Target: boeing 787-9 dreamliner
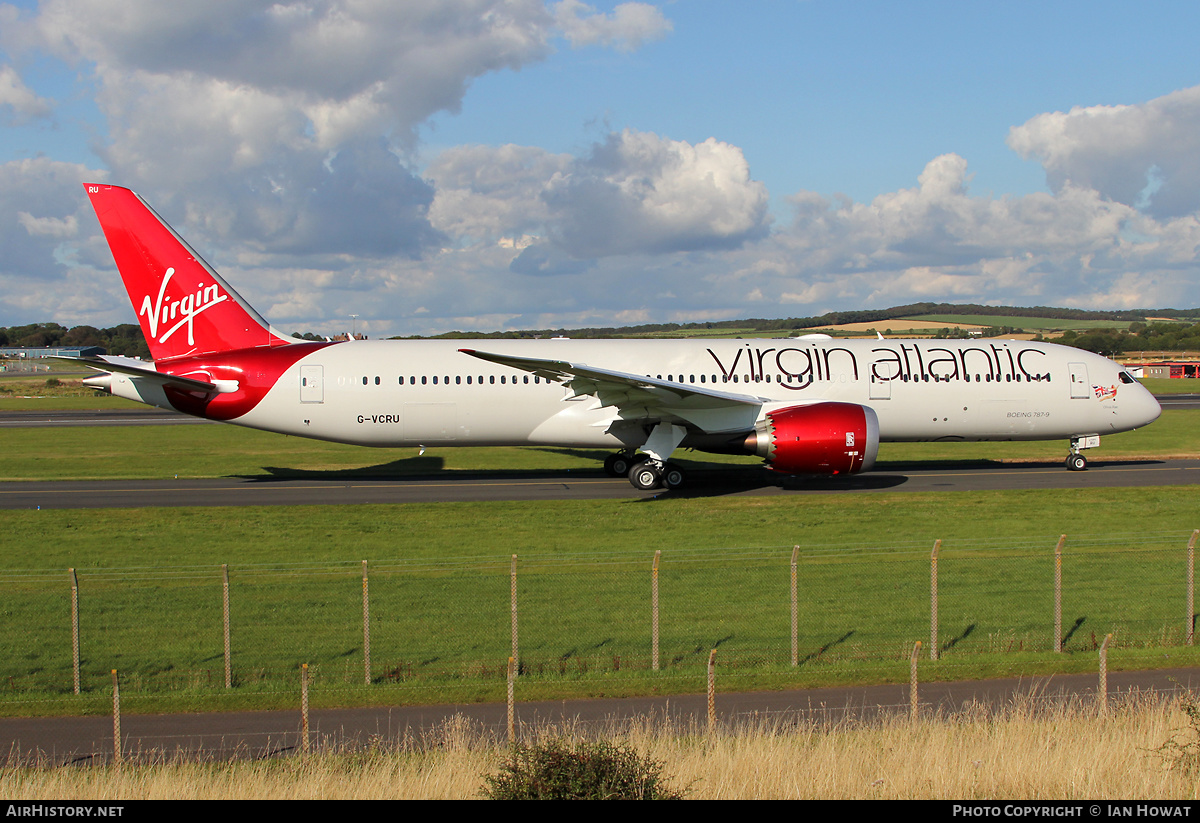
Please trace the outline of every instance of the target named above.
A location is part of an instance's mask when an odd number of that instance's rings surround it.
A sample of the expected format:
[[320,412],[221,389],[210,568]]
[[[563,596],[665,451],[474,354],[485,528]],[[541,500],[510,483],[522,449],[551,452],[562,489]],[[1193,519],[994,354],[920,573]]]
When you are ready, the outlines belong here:
[[1156,420],[1162,409],[1122,365],[1088,352],[1054,344],[1007,340],[839,340],[820,335],[775,340],[597,340],[547,339],[478,341],[408,340],[305,342],[275,330],[133,191],[104,184],[85,184],[150,349],[154,362],[107,355],[82,361],[101,373],[85,382],[112,394],[195,416],[303,437],[376,447],[494,446],[530,445],[613,449],[603,468],[642,489],[683,486],[685,474],[670,458],[678,448],[759,455],[775,471],[792,474],[861,472],[872,468],[880,441],[1068,440],[1067,468],[1085,470],[1084,449],[1098,445],[1101,435],[1138,428]]

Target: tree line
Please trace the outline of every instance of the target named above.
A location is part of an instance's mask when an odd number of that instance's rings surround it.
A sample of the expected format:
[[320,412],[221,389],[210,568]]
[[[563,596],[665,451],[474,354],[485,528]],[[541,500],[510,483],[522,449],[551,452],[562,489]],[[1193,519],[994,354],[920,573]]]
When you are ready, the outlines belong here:
[[[688,323],[643,324],[638,326],[527,330],[484,333],[455,331],[437,335],[433,339],[485,338],[496,339],[544,338],[562,335],[580,339],[729,330],[784,333],[856,322],[884,323],[889,320],[923,314],[1046,317],[1068,320],[1112,320],[1129,326],[1080,331],[1068,331],[1054,341],[1110,356],[1143,350],[1164,351],[1200,350],[1200,324],[1147,322],[1146,317],[1163,316],[1200,321],[1200,309],[1158,309],[1112,312],[1036,307],[1002,307],[967,304],[916,303],[883,310],[832,312],[816,317],[779,319],[750,319]],[[99,346],[111,354],[150,359],[149,350],[138,324],[122,324],[107,329],[84,325],[68,328],[58,323],[36,323],[0,328],[0,346],[15,347]],[[996,336],[1020,331],[1014,326],[996,326],[985,331],[983,336]],[[325,340],[324,336],[310,332],[294,335],[305,340]],[[967,336],[964,332],[946,329],[938,337]]]
[[1101,329],[1081,331],[1068,331],[1055,341],[1104,355],[1111,356],[1147,351],[1200,351],[1200,323],[1189,325],[1174,323],[1149,323],[1135,321],[1126,329]]

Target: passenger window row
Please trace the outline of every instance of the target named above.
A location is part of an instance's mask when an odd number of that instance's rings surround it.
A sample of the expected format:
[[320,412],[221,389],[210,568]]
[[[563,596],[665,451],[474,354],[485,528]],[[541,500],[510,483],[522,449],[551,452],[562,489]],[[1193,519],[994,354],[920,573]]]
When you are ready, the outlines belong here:
[[[492,384],[517,385],[521,383],[526,384],[538,384],[544,381],[537,376],[515,375],[486,376],[482,375],[453,376],[453,385],[479,385]],[[398,385],[451,385],[452,377],[448,375],[440,376],[434,375],[410,376],[406,377],[402,375],[398,377]],[[372,378],[364,375],[361,379],[364,386],[370,385]],[[381,385],[382,381],[381,376],[374,376],[373,381],[374,385]],[[545,380],[548,384],[553,381]]]

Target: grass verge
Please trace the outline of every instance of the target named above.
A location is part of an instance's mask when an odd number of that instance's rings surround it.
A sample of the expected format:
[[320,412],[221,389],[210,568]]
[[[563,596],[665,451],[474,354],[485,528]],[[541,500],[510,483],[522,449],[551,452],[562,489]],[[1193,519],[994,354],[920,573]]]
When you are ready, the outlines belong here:
[[[1094,704],[1046,704],[1022,698],[994,713],[978,709],[914,721],[898,716],[828,725],[805,720],[785,722],[754,720],[709,733],[701,729],[681,729],[643,720],[595,731],[569,727],[523,729],[526,740],[575,742],[603,739],[638,752],[661,767],[663,781],[692,799],[932,799],[962,801],[1075,800],[1193,800],[1197,798],[1196,727],[1184,701],[1144,696],[1126,699],[1102,713]],[[482,797],[488,775],[499,774],[509,746],[460,718],[413,740],[380,742],[362,751],[321,751],[306,757],[218,763],[181,761],[85,767],[15,766],[0,770],[0,792],[8,801],[93,800],[111,804],[143,799],[466,799]]]

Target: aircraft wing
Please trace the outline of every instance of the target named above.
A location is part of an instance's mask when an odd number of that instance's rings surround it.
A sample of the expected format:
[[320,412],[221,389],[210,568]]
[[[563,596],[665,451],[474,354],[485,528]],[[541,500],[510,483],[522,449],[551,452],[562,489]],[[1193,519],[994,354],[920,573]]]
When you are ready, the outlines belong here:
[[744,430],[753,427],[765,398],[749,395],[720,391],[714,388],[680,383],[577,363],[537,358],[519,357],[460,348],[461,353],[535,374],[547,380],[561,382],[574,392],[574,397],[595,396],[603,407],[615,407],[623,419],[648,418],[685,423],[698,430],[709,433]]
[[122,357],[76,357],[50,356],[43,359],[84,366],[101,372],[118,373],[151,381],[162,385],[189,391],[210,392],[218,392],[223,390],[214,383],[186,377],[172,375],[160,372],[153,368],[153,363]]

